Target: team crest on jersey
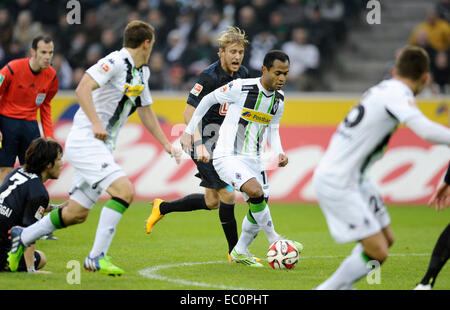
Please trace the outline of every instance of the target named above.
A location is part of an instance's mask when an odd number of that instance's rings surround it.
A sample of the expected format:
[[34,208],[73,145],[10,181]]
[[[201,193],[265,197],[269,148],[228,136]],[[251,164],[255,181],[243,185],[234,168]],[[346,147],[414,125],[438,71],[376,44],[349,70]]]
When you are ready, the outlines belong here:
[[1,86],[4,80],[4,77],[1,73],[0,75],[0,86]]
[[277,111],[279,106],[280,100],[280,98],[275,98],[274,100],[273,109],[272,107],[272,112],[275,114]]
[[244,107],[242,112],[241,117],[248,121],[259,123],[264,125],[268,125],[272,119],[273,115],[268,114],[261,112],[259,112],[245,108]]
[[37,106],[41,105],[44,101],[46,97],[46,94],[45,93],[41,93],[36,96],[36,100],[35,102]]
[[142,92],[144,88],[144,85],[138,85],[134,86],[127,84],[125,84],[123,93],[127,96],[130,97],[135,97],[139,96]]
[[44,209],[41,205],[36,212],[35,214],[35,218],[38,220],[41,220],[45,212],[45,207]]
[[219,114],[222,115],[226,115],[227,113],[229,103],[225,103],[221,104],[219,111]]
[[194,95],[194,96],[198,96],[201,92],[203,90],[203,86],[197,83],[196,83],[192,89],[191,89],[190,93]]

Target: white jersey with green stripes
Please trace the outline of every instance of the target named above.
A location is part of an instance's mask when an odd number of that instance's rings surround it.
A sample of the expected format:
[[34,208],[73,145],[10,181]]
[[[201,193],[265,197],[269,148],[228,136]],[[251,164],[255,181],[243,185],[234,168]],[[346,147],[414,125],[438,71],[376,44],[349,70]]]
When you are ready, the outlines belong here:
[[414,118],[419,117],[423,114],[417,107],[413,93],[407,85],[397,79],[389,79],[381,82],[368,90],[362,97],[359,104],[355,105],[340,124],[332,137],[325,153],[315,171],[315,175],[323,177],[335,187],[347,188],[362,181],[368,169],[384,152],[392,135],[400,123],[405,123]]
[[214,97],[217,103],[223,104],[228,103],[227,112],[226,116],[219,130],[219,137],[213,154],[213,158],[234,155],[241,155],[255,157],[259,157],[262,153],[266,144],[269,127],[278,128],[284,107],[284,93],[281,91],[269,91],[263,88],[259,78],[253,78],[249,79],[237,79],[218,89],[210,94]]
[[[150,76],[150,70],[146,65],[136,69],[133,59],[127,49],[123,48],[121,50],[113,52],[100,60],[86,71],[97,83],[100,87],[93,91],[92,96],[94,107],[104,127],[108,133],[107,145],[110,150],[114,149],[118,134],[121,128],[125,123],[129,117],[138,107],[152,104],[152,99],[148,85],[148,80]],[[72,128],[72,132],[76,132],[79,134],[92,134],[92,124],[81,108],[75,114]]]

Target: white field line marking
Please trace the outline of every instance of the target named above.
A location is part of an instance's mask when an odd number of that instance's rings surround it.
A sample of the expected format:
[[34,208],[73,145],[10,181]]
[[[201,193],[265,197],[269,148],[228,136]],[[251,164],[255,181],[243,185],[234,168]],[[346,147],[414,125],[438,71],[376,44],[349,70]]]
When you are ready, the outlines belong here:
[[210,264],[225,263],[230,263],[227,261],[211,261],[207,262],[200,262],[184,263],[168,265],[162,265],[148,268],[138,271],[141,275],[147,278],[170,282],[183,285],[190,286],[195,286],[211,288],[225,290],[255,290],[251,288],[236,287],[206,283],[202,282],[192,281],[181,279],[171,278],[164,276],[158,275],[157,273],[159,270],[186,266],[190,266]]
[[[176,264],[166,265],[161,265],[147,268],[139,271],[139,274],[146,278],[170,282],[182,285],[191,286],[205,287],[209,288],[225,290],[255,290],[255,289],[213,284],[202,282],[192,281],[181,279],[171,278],[156,274],[160,270],[187,266],[187,267],[191,266],[211,264],[224,263],[230,263],[227,261],[210,261],[208,262],[192,262]],[[430,256],[432,253],[411,253],[407,254],[397,253],[389,254],[389,256],[397,257],[416,256]],[[331,255],[329,256],[300,256],[300,259],[309,259],[332,258],[343,258],[347,256],[339,255],[335,256]]]

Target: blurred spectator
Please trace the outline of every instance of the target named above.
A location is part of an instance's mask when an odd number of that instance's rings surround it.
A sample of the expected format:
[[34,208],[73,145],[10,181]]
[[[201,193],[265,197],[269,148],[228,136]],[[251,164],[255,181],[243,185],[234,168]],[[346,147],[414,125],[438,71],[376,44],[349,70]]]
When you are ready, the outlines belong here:
[[180,8],[178,2],[175,0],[160,0],[159,6],[158,8],[160,12],[163,12],[168,32],[176,27],[176,23],[177,17],[178,16],[180,12]]
[[85,68],[79,67],[78,67],[73,71],[72,84],[71,89],[76,89],[76,88],[81,80],[81,79],[85,73]]
[[59,17],[59,23],[57,28],[54,32],[55,49],[55,53],[63,53],[66,55],[70,48],[71,42],[76,32],[73,26],[68,24],[65,16],[64,14]]
[[447,21],[449,24],[450,22],[450,0],[441,0],[436,6],[436,11],[439,17],[440,18]]
[[8,48],[10,43],[11,43],[13,35],[13,23],[8,11],[6,8],[0,8],[0,46],[4,48]]
[[206,21],[200,22],[198,33],[202,33],[202,36],[207,34],[209,42],[215,42],[212,44],[216,45],[216,40],[219,36],[221,32],[226,30],[228,26],[231,26],[230,21],[222,18],[222,13],[218,9],[214,8],[208,12]]
[[99,43],[94,43],[89,46],[86,53],[86,59],[84,64],[83,62],[83,68],[88,68],[95,64],[98,60],[107,55],[108,54],[103,54],[103,48],[101,44]]
[[437,52],[429,43],[428,34],[423,28],[416,33],[416,40],[414,45],[416,45],[423,48],[428,54],[430,59],[430,63],[433,63]]
[[168,76],[168,82],[166,85],[165,90],[170,91],[181,91],[186,90],[185,83],[185,72],[184,68],[180,65],[175,65],[170,68]]
[[448,94],[448,88],[450,84],[450,68],[449,55],[449,51],[445,52],[437,52],[435,59],[431,64],[431,70],[433,77],[434,83],[438,86],[440,93],[444,94]]
[[124,17],[127,16],[130,10],[127,4],[120,0],[109,0],[101,5],[97,11],[97,16],[100,23],[103,29],[109,29],[116,33],[122,33],[127,21]]
[[429,44],[438,51],[445,51],[450,48],[450,27],[449,23],[444,20],[440,19],[435,11],[430,11],[427,15],[427,19],[415,27],[412,32],[409,39],[409,43],[415,45],[417,41],[417,36],[422,30],[427,32]]
[[285,42],[289,39],[290,27],[285,21],[283,16],[281,12],[277,10],[275,10],[271,12],[269,19],[269,26],[271,33],[273,33],[277,39],[280,44],[281,42],[281,44]]
[[97,15],[95,10],[91,9],[91,10],[87,11],[85,15],[84,20],[81,26],[81,31],[83,31],[86,36],[86,38],[87,44],[98,43],[101,39],[102,28],[99,22],[98,23]]
[[315,82],[317,79],[317,69],[319,68],[320,58],[320,54],[319,50],[315,45],[307,43],[308,32],[303,28],[297,27],[292,30],[292,40],[287,42],[282,46],[282,50],[289,55],[291,64],[288,79],[288,87],[300,90],[313,90],[315,86]]
[[13,40],[19,43],[22,49],[27,50],[31,47],[31,41],[39,35],[44,34],[40,22],[34,22],[32,18],[31,12],[27,10],[20,12],[18,16],[17,21],[13,29]]
[[163,15],[159,9],[152,9],[147,15],[147,21],[154,27],[155,31],[155,41],[154,48],[160,50],[162,50],[166,48],[166,44],[167,36],[170,30],[166,22],[166,18]]
[[118,36],[112,30],[108,29],[107,29],[102,32],[101,37],[101,41],[102,53],[103,55],[107,55],[112,52],[121,48],[121,43]]
[[199,29],[197,32],[196,40],[188,46],[188,50],[186,51],[183,63],[186,68],[186,77],[188,78],[197,76],[202,71],[212,62],[217,58],[217,48],[212,45],[210,40],[211,40],[209,33],[203,30]]
[[248,5],[243,7],[239,10],[239,15],[237,23],[237,27],[245,31],[248,40],[251,41],[253,38],[262,28],[261,24],[259,24],[259,21],[257,17],[255,9],[252,6]]
[[267,25],[269,21],[269,17],[270,13],[274,9],[272,5],[271,0],[250,0],[250,5],[254,8],[256,16],[258,17],[258,22],[263,25]]
[[164,66],[165,65],[164,56],[161,52],[155,51],[156,52],[152,52],[149,62],[149,66],[151,74],[150,77],[149,82],[149,86],[151,91],[156,90],[163,90],[165,87],[165,78],[166,74]]
[[346,36],[347,28],[345,21],[345,8],[344,4],[342,0],[326,0],[320,2],[320,11],[323,18],[327,21],[331,23],[334,35],[338,41],[342,41]]
[[3,58],[1,62],[1,68],[5,65],[10,61],[14,59],[27,57],[26,56],[25,49],[23,49],[20,43],[16,41],[12,41],[8,49],[4,50],[4,54]]
[[72,87],[72,79],[73,71],[69,63],[62,54],[55,54],[54,58],[53,56],[53,61],[52,66],[55,70],[56,71],[59,82],[59,88],[62,89],[71,89]]
[[173,29],[175,30],[170,31],[167,38],[167,42],[168,44],[165,51],[166,59],[166,61],[170,64],[176,63],[177,62],[181,62],[183,54],[187,47],[187,41],[182,38],[178,29]]
[[303,21],[304,17],[304,7],[301,1],[302,0],[284,0],[284,4],[280,5],[279,10],[283,17],[284,23],[288,24],[289,25],[294,25],[299,23]]
[[72,67],[79,67],[83,65],[83,62],[85,58],[86,52],[87,47],[88,47],[87,43],[86,36],[83,32],[79,32],[75,34],[75,36],[71,42],[70,47],[68,51],[64,53]]
[[321,54],[322,62],[331,63],[332,59],[334,55],[333,51],[335,50],[337,42],[336,41],[337,34],[336,34],[332,24],[328,21],[323,18],[320,7],[321,6],[315,5],[305,9],[306,18],[304,20],[300,25],[306,29],[308,33],[309,43],[311,43],[318,47]]
[[[67,65],[73,70],[72,79],[61,77],[61,88],[75,87],[87,67],[97,59],[99,50],[103,56],[122,47],[123,26],[129,19],[139,19],[149,22],[155,29],[156,34],[153,54],[150,59],[155,58],[155,67],[152,71],[153,88],[164,89],[182,89],[192,77],[217,58],[215,45],[217,36],[230,25],[237,26],[243,29],[252,44],[245,56],[243,63],[255,74],[260,71],[261,54],[271,48],[279,48],[290,39],[292,26],[300,26],[309,31],[311,42],[319,48],[320,60],[320,68],[329,61],[327,55],[334,55],[337,48],[335,42],[345,37],[346,29],[337,25],[345,25],[348,19],[365,8],[366,0],[220,0],[82,0],[81,25],[68,25],[66,18],[66,1],[50,0],[0,0],[0,65],[4,65],[7,60],[24,57],[28,51],[31,37],[39,33],[47,33],[55,39],[55,54],[64,55],[64,60],[57,57],[54,64],[60,67],[60,72],[69,72]],[[448,0],[441,0],[442,12],[448,5]],[[160,77],[167,74],[165,81]],[[342,12],[342,4],[344,4],[344,16]],[[162,63],[157,65],[162,56]]]
[[250,43],[250,51],[249,68],[251,72],[248,74],[251,76],[257,76],[261,74],[261,69],[263,62],[265,54],[269,51],[275,48],[277,44],[277,38],[267,29],[255,35],[253,39]]

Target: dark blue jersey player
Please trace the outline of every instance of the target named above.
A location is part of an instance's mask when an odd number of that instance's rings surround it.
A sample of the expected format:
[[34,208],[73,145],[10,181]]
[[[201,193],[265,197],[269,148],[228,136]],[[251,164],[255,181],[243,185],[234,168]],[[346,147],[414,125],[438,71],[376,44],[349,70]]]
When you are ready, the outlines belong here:
[[[205,194],[192,194],[171,202],[167,202],[157,198],[153,204],[152,212],[147,221],[147,233],[150,233],[154,226],[165,214],[176,211],[191,211],[201,209],[211,210],[219,208],[219,215],[228,244],[229,254],[239,239],[234,214],[234,207],[236,198],[235,193],[229,186],[219,178],[212,164],[209,160],[218,137],[219,128],[223,121],[227,110],[227,105],[216,104],[207,112],[194,136],[194,151],[191,155],[199,171],[197,175],[201,180],[200,186],[205,187]],[[200,74],[197,82],[190,91],[184,114],[184,120],[186,124],[189,122],[197,106],[203,97],[217,88],[225,85],[235,79],[248,77],[248,69],[241,65],[248,42],[243,31],[235,27],[230,27],[218,37],[219,53],[219,60],[210,65]]]
[[[26,227],[31,225],[41,219],[49,204],[49,196],[44,184],[49,179],[54,179],[58,178],[63,164],[61,159],[63,151],[62,147],[53,139],[43,138],[34,139],[25,153],[25,164],[15,169],[8,174],[0,188],[0,270],[5,271],[9,270],[8,262],[11,264],[8,254],[12,246],[19,238],[15,238],[13,233],[9,239],[9,232],[20,231],[22,227]],[[34,245],[30,245],[25,251],[23,256],[11,270],[25,271],[34,272],[45,265],[46,260],[43,253],[35,250]]]

